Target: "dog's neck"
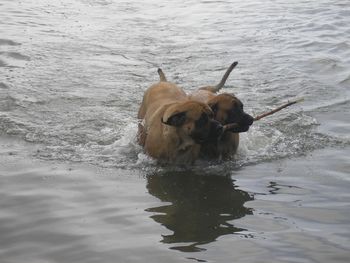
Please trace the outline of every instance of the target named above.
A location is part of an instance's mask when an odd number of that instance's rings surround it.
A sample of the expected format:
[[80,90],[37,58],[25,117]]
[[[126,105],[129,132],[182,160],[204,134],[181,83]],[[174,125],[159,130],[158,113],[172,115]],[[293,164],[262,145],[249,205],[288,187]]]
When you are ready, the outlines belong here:
[[174,130],[178,128],[170,126],[167,125],[164,125],[163,128],[164,129],[163,136],[164,134],[164,139],[167,140],[171,141],[172,143],[173,144],[177,146],[176,148],[182,151],[186,150],[186,149],[195,145],[196,144],[194,140],[189,136],[180,131],[174,132]]
[[187,151],[192,147],[196,144],[195,143],[193,139],[189,137],[184,140],[184,139],[179,138],[178,147],[179,151]]
[[196,157],[196,153],[199,152],[199,145],[195,143],[195,142],[192,138],[187,135],[183,134],[182,135],[182,131],[174,132],[175,127],[164,125],[164,130],[163,134],[166,141],[171,142],[172,145],[176,145],[174,149],[174,153],[172,154],[175,158],[176,155],[176,160],[183,163],[189,163],[193,162]]

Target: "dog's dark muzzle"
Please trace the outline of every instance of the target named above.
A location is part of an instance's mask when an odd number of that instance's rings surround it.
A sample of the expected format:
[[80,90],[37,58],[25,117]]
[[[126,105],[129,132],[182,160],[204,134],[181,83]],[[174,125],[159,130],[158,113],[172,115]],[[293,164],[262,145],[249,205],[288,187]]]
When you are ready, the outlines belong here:
[[239,133],[248,131],[250,127],[253,123],[254,122],[254,118],[250,115],[245,113],[244,112],[241,116],[240,120],[237,122],[238,126],[228,130],[229,131],[236,133]]
[[254,120],[254,119],[251,115],[244,113],[240,122],[239,123],[240,125],[245,126],[251,126],[253,124]]
[[224,128],[218,121],[214,120],[210,120],[209,123],[209,129],[202,129],[196,132],[191,136],[197,143],[201,144],[201,143],[217,141],[220,138],[224,131]]

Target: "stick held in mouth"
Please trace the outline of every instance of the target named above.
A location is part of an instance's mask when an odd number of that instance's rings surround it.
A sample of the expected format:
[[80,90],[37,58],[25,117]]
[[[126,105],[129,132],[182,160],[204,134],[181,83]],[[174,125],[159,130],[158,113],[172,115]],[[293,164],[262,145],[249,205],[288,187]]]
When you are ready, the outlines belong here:
[[[254,116],[254,121],[257,121],[263,118],[273,114],[287,107],[302,101],[304,100],[302,97],[301,99],[290,101],[289,102],[282,105],[277,108],[276,108],[272,110],[259,115],[255,117]],[[237,123],[232,123],[224,125],[224,132],[227,131],[229,131],[239,127],[239,124]]]
[[273,114],[287,107],[302,101],[305,99],[302,98],[297,100],[292,101],[288,101],[290,102],[284,104],[277,108],[268,112],[261,114],[255,117],[254,116],[254,121],[260,120],[261,119],[265,117]]

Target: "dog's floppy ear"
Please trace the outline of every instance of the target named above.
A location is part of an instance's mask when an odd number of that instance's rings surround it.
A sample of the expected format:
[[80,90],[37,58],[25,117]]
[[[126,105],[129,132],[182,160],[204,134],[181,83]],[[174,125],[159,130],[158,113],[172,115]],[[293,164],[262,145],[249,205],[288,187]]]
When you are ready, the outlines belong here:
[[185,123],[186,119],[186,112],[177,112],[172,115],[165,120],[161,119],[162,123],[168,125],[172,126],[179,127]]

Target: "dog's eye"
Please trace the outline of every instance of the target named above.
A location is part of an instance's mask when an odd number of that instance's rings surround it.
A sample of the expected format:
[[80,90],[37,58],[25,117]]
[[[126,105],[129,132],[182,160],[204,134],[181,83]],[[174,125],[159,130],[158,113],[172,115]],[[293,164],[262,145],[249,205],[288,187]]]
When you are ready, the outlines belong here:
[[241,103],[240,107],[243,111],[243,103]]
[[195,122],[197,127],[203,127],[208,121],[208,117],[204,112],[199,119]]

